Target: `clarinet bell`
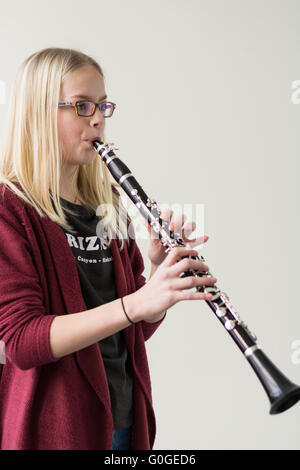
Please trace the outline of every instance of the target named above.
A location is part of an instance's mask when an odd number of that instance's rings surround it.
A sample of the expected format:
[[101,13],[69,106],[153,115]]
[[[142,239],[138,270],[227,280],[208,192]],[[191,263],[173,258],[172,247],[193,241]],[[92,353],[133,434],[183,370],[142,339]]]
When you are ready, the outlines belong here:
[[300,400],[300,387],[289,380],[275,365],[261,349],[257,349],[255,352],[247,357],[248,360],[264,388],[271,403],[270,414],[274,415],[286,411]]
[[280,394],[276,397],[270,398],[271,406],[270,410],[270,414],[278,414],[287,410],[290,408],[300,400],[300,387],[286,379],[286,383],[282,386],[282,390]]

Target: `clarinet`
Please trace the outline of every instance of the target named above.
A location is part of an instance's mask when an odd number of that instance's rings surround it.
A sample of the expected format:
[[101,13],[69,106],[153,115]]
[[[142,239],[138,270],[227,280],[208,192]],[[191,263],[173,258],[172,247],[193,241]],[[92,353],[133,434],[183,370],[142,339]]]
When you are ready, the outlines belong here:
[[[228,296],[216,286],[196,286],[197,291],[211,293],[213,298],[205,301],[247,359],[262,385],[270,401],[270,414],[277,414],[283,412],[291,407],[300,400],[300,387],[289,380],[272,362],[257,343],[257,337],[252,333],[233,307]],[[170,230],[168,222],[160,218],[161,212],[156,202],[148,197],[127,166],[116,156],[114,144],[109,144],[96,140],[93,143],[95,149],[107,167],[113,177],[136,206],[142,215],[147,221],[159,238],[167,254],[175,247],[184,247],[185,245],[180,235]],[[180,276],[203,276],[212,277],[212,273],[188,270]],[[205,262],[204,256],[191,257]]]

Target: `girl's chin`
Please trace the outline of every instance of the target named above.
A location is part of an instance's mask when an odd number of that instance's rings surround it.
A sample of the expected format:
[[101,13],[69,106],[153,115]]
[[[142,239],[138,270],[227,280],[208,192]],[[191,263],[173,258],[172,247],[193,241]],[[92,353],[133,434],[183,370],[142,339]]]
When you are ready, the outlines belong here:
[[90,164],[95,160],[96,156],[97,156],[95,151],[93,150],[85,153],[85,155],[82,159],[82,164],[86,164],[86,165]]
[[73,160],[75,164],[80,165],[88,165],[92,163],[95,159],[97,156],[97,154],[94,149],[90,148],[85,148],[85,149],[78,152],[75,158],[75,161]]

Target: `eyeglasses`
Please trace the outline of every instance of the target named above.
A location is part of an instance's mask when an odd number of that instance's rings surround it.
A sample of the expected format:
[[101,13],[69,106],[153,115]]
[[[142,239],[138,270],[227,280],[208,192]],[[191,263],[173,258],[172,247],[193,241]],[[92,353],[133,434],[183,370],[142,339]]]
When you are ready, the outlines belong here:
[[101,103],[96,103],[89,101],[79,101],[75,102],[59,102],[58,107],[72,106],[75,110],[77,115],[80,116],[89,117],[94,115],[97,107],[98,107],[100,111],[105,118],[111,117],[116,107],[116,103],[106,101]]

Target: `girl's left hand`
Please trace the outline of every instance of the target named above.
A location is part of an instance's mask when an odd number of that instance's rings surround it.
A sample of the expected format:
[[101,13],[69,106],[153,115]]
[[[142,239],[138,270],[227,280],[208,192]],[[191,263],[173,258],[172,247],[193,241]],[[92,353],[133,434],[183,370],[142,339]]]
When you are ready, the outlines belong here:
[[[173,211],[169,210],[161,213],[161,218],[170,222],[169,226],[171,231],[179,233],[185,244],[189,247],[194,247],[204,243],[210,238],[206,235],[201,237],[190,239],[188,237],[196,228],[195,222],[186,222],[186,218],[184,214],[183,214],[172,221]],[[151,227],[145,219],[143,222],[147,229],[150,235],[150,244],[148,252],[148,256],[152,264],[152,267],[157,267],[163,262],[167,255],[165,248],[160,241],[157,234],[153,231]]]

